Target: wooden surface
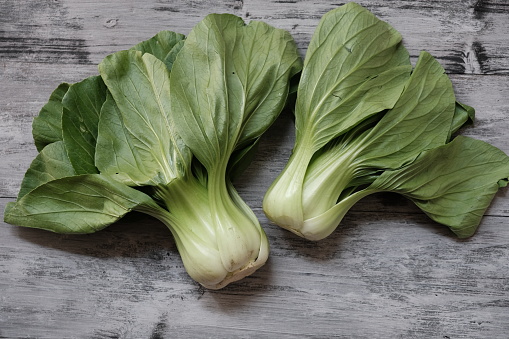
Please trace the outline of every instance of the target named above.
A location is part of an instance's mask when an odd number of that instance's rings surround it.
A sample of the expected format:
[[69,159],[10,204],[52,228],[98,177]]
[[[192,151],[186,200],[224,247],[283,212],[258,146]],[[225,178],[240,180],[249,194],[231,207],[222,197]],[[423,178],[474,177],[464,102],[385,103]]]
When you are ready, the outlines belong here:
[[[202,289],[187,276],[167,228],[147,217],[135,214],[97,234],[82,236],[67,236],[0,223],[0,338],[331,338],[508,338],[509,328],[509,190],[500,190],[474,238],[459,242],[446,228],[434,223],[402,197],[384,193],[362,200],[348,213],[340,229],[324,241],[312,244],[270,224],[260,210],[262,195],[288,159],[293,141],[293,126],[289,113],[284,113],[264,138],[257,158],[236,187],[259,217],[272,245],[270,261],[255,274],[218,292]],[[185,34],[209,12],[229,12],[250,20],[262,20],[292,33],[303,55],[320,16],[343,2],[325,1],[220,0],[140,0],[0,0],[0,212],[16,196],[22,177],[36,153],[31,137],[31,121],[60,81],[74,82],[97,73],[96,64],[107,54],[124,49],[166,28]],[[509,7],[507,0],[368,0],[359,2],[400,31],[414,61],[420,50],[427,50],[441,62],[451,76],[458,99],[477,108],[475,128],[467,128],[463,133],[489,142],[509,153]]]

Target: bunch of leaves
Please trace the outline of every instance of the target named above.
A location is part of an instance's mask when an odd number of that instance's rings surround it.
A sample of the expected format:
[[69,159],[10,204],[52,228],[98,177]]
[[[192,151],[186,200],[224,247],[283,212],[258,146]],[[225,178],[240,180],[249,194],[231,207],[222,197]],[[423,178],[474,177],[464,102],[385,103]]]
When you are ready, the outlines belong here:
[[396,192],[406,196],[434,220],[447,226],[460,238],[469,237],[475,232],[485,211],[499,188],[506,185],[509,174],[509,157],[497,148],[479,140],[455,135],[463,124],[474,120],[474,109],[456,101],[451,82],[441,65],[427,52],[421,52],[415,67],[411,66],[409,55],[401,42],[401,34],[361,6],[354,3],[348,3],[323,16],[312,38],[306,56],[297,94],[295,113],[296,138],[293,152],[285,168],[269,189],[264,198],[263,208],[269,219],[303,237],[313,240],[323,239],[333,232],[349,209],[363,197],[380,191]]
[[5,212],[5,221],[17,225],[44,229],[60,233],[89,233],[101,230],[131,211],[146,213],[162,221],[171,231],[186,269],[192,278],[208,288],[217,289],[250,274],[266,262],[269,250],[267,238],[255,215],[237,193],[231,181],[250,163],[260,137],[273,122],[286,104],[292,78],[301,71],[302,63],[290,33],[254,20],[247,25],[238,17],[226,14],[210,14],[196,25],[187,37],[173,32],[164,31],[130,49],[107,56],[99,65],[100,74],[71,85],[64,83],[56,89],[33,123],[33,137],[39,153],[26,173],[16,202],[9,203]]

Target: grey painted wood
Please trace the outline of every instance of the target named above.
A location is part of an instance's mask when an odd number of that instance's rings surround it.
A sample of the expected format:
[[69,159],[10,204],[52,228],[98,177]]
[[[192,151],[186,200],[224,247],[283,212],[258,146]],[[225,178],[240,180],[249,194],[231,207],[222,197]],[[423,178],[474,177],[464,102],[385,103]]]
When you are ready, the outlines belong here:
[[[218,338],[263,337],[291,338],[299,336],[314,338],[506,338],[509,330],[509,201],[506,189],[501,190],[484,218],[477,234],[469,240],[458,241],[445,227],[435,224],[404,198],[389,194],[374,195],[358,203],[347,215],[340,228],[330,237],[318,243],[307,242],[269,223],[260,208],[262,195],[287,161],[293,142],[293,127],[290,114],[285,112],[264,137],[256,159],[236,186],[260,219],[271,241],[271,255],[268,264],[251,276],[218,292],[203,289],[187,276],[167,228],[146,216],[135,214],[99,233],[83,236],[67,236],[0,223],[0,338]],[[59,82],[74,82],[96,73],[96,65],[106,54],[129,47],[165,28],[185,33],[209,12],[229,12],[250,20],[262,20],[292,32],[303,55],[320,16],[343,2],[319,1],[233,1],[148,0],[142,1],[0,0],[0,210],[15,197],[23,175],[36,153],[31,138],[31,121]],[[476,126],[464,129],[462,133],[490,142],[509,154],[509,6],[505,0],[440,0],[434,1],[368,0],[359,2],[400,30],[413,59],[424,49],[436,56],[451,76],[458,99],[477,108]]]

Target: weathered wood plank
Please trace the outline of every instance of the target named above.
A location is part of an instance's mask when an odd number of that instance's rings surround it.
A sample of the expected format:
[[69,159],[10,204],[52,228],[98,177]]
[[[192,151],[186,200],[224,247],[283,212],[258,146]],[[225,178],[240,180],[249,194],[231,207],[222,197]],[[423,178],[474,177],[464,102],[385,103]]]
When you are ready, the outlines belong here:
[[[504,0],[492,1],[459,1],[455,0],[441,1],[402,1],[396,0],[386,1],[356,1],[369,9],[380,18],[388,22],[401,32],[405,43],[413,58],[417,57],[421,50],[426,50],[439,59],[448,72],[456,73],[509,74],[509,64],[506,57],[509,50],[507,39],[509,32],[509,8]],[[247,1],[243,7],[245,15],[252,19],[258,19],[273,23],[290,31],[295,37],[301,48],[305,50],[318,21],[324,13],[346,2],[317,2],[310,6],[301,5],[299,1],[262,0],[264,1]]]
[[[345,218],[344,226],[323,242],[311,243],[268,224],[261,211],[257,210],[273,246],[270,262],[253,276],[219,291],[202,290],[186,275],[168,232],[162,225],[140,215],[134,215],[102,232],[85,236],[68,236],[0,224],[1,275],[0,337],[146,338],[152,336],[179,338],[190,337],[220,337],[224,338],[274,336],[289,338],[299,335],[306,337],[334,337],[452,338],[497,337],[508,329],[509,281],[509,234],[506,230],[507,217],[486,217],[486,224],[475,237],[466,241],[459,241],[443,228],[430,222],[423,215],[353,212]],[[0,199],[0,210],[4,207],[6,199]]]
[[[0,223],[0,338],[144,338],[237,337],[440,338],[502,338],[509,332],[509,246],[507,189],[500,190],[474,238],[459,242],[445,227],[432,222],[408,201],[395,195],[379,194],[363,199],[348,213],[340,228],[324,241],[312,244],[270,224],[260,209],[262,195],[284,165],[293,145],[293,126],[289,112],[284,114],[264,137],[257,158],[236,186],[257,214],[271,241],[271,257],[267,265],[248,278],[219,291],[204,290],[187,276],[168,230],[163,225],[136,213],[95,235],[67,236]],[[209,12],[230,12],[249,20],[262,20],[292,32],[303,54],[321,15],[344,2],[280,0],[158,0],[113,2],[90,0],[18,1],[0,0],[0,219],[6,203],[16,195],[24,172],[36,153],[31,138],[31,121],[60,81],[74,82],[97,73],[96,64],[107,54],[129,47],[165,28],[186,33]],[[509,99],[509,6],[505,0],[440,0],[434,1],[364,0],[359,2],[400,31],[414,60],[422,48],[435,55],[451,75],[458,99],[477,108],[477,124],[463,130],[463,134],[485,140],[509,153]]]
[[161,30],[168,29],[178,32],[187,33],[193,26],[213,9],[218,12],[235,12],[237,2],[233,0],[192,2],[183,0],[177,1],[152,0],[148,1],[109,2],[87,1],[17,1],[1,0],[5,14],[2,19],[4,23],[1,33],[0,55],[3,59],[30,62],[85,64],[97,64],[104,56],[115,51],[128,48],[142,40],[149,38]]
[[[278,27],[289,30],[294,36],[303,53],[321,16],[344,2],[316,2],[311,5],[297,1],[276,1],[272,0],[254,1],[223,0],[218,2],[204,1],[191,2],[183,0],[177,1],[152,0],[140,2],[98,3],[94,1],[13,1],[3,0],[3,27],[0,33],[0,55],[3,60],[20,60],[24,62],[66,63],[77,64],[97,64],[105,55],[130,46],[153,35],[160,30],[168,29],[187,34],[192,27],[209,12],[227,12],[239,15],[248,20],[263,20]],[[420,50],[427,50],[440,60],[448,71],[456,73],[509,74],[509,62],[506,57],[509,51],[506,37],[509,33],[509,8],[504,0],[490,1],[469,0],[465,1],[452,0],[435,2],[394,0],[390,1],[368,0],[359,2],[400,31],[412,55],[417,56]]]

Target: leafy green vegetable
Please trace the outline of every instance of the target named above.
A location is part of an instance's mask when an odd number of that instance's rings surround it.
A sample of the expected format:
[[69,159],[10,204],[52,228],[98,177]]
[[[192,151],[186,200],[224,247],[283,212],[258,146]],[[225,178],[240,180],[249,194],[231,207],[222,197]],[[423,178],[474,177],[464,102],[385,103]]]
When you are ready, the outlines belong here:
[[57,141],[46,146],[42,150],[36,157],[27,171],[23,180],[21,186],[18,196],[18,200],[34,189],[50,181],[65,177],[73,176],[77,174],[68,157],[66,151],[63,141]]
[[174,60],[175,60],[176,56],[182,47],[185,39],[184,35],[170,31],[161,31],[150,39],[139,43],[131,48],[131,50],[136,50],[145,53],[149,53],[165,63],[170,71]]
[[[325,14],[314,35],[305,61],[295,109],[296,137],[294,149],[286,167],[269,189],[264,198],[263,208],[269,219],[299,235],[312,240],[319,240],[331,234],[353,204],[366,195],[382,191],[398,192],[412,199],[418,206],[435,220],[448,226],[460,237],[467,237],[474,233],[484,212],[499,186],[498,182],[509,177],[508,158],[503,152],[482,142],[458,137],[448,144],[452,137],[463,125],[474,119],[474,108],[456,101],[451,82],[438,62],[428,53],[422,52],[413,71],[408,62],[408,56],[400,42],[399,34],[359,5],[350,3]],[[482,152],[472,164],[465,160],[478,154]]]
[[89,233],[99,231],[132,211],[145,213],[163,222],[172,233],[186,269],[191,277],[207,288],[221,288],[252,273],[266,262],[269,250],[268,240],[254,213],[238,194],[232,182],[240,177],[253,158],[261,136],[285,107],[294,110],[296,134],[294,150],[285,168],[266,193],[262,206],[269,219],[299,235],[312,240],[322,239],[334,231],[350,208],[366,195],[384,191],[403,194],[434,220],[447,226],[460,237],[469,237],[474,233],[497,190],[509,183],[509,157],[498,149],[482,141],[456,135],[462,126],[474,120],[474,108],[456,101],[452,85],[443,68],[428,52],[422,52],[414,68],[397,31],[358,4],[348,3],[324,15],[312,38],[303,64],[290,33],[256,21],[245,24],[241,18],[227,14],[210,14],[195,26],[188,36],[165,30],[129,49],[107,56],[99,65],[99,74],[74,84],[63,83],[56,89],[33,122],[33,135],[38,154],[25,174],[16,202],[7,204],[4,216],[6,222],[63,233]]
[[62,83],[53,91],[48,101],[40,111],[38,116],[34,118],[32,126],[34,142],[36,147],[39,152],[47,145],[54,142],[63,140],[62,135],[61,123],[63,110],[62,99],[67,92],[70,85],[67,83]]
[[384,171],[371,185],[348,196],[323,213],[305,221],[300,231],[305,236],[311,239],[316,240],[326,237],[334,230],[351,207],[362,198],[373,193],[384,192],[393,192],[401,194],[410,199],[432,219],[447,226],[460,238],[471,237],[475,232],[483,215],[500,187],[506,187],[509,174],[509,157],[500,150],[482,141],[461,136],[457,136],[451,143],[422,152],[414,162],[407,166],[399,169]]
[[25,195],[15,203],[9,204],[6,209],[5,218],[6,222],[12,223],[28,227],[41,228],[60,233],[91,233],[100,230],[114,222],[139,205],[144,205],[148,208],[157,208],[156,203],[147,195],[99,174],[86,174],[81,175],[62,177],[48,182],[43,185],[37,187]]
[[97,173],[95,165],[94,157],[98,128],[99,119],[101,108],[106,98],[106,88],[102,79],[98,76],[94,76],[86,79],[81,82],[71,85],[62,100],[63,109],[62,120],[62,127],[63,141],[65,145],[69,159],[78,174]]
[[[111,175],[118,173],[122,176],[129,176],[137,180],[120,180],[127,184],[134,185],[147,185],[168,184],[173,180],[184,175],[179,167],[190,162],[191,154],[170,125],[169,117],[171,113],[170,102],[169,72],[164,63],[152,55],[147,53],[143,54],[136,51],[123,51],[111,55],[105,58],[99,66],[100,72],[113,98],[103,111],[104,117],[101,121],[101,139],[99,145],[113,147],[98,147],[96,158],[97,165],[101,172]],[[122,140],[115,141],[118,135]]]
[[[27,172],[17,201],[6,206],[5,220],[10,223],[65,233],[88,233],[100,230],[133,210],[151,215],[167,225],[174,237],[186,269],[192,278],[208,288],[220,288],[253,272],[266,262],[268,254],[268,241],[254,214],[236,192],[231,182],[231,176],[238,176],[251,160],[259,138],[281,112],[287,100],[291,79],[301,70],[301,61],[292,37],[286,32],[258,22],[247,25],[239,18],[232,15],[209,15],[192,30],[188,37],[165,31],[131,49],[107,56],[99,65],[100,77],[92,77],[71,86],[63,87],[51,97],[47,108],[49,119],[41,120],[40,126],[52,125],[55,138],[40,138],[41,151]],[[38,127],[34,132],[34,140],[46,130]]]
[[264,23],[252,21],[248,26],[238,17],[231,15],[210,15],[195,27],[188,37],[173,66],[170,81],[172,109],[180,113],[171,116],[171,120],[185,143],[207,172],[207,186],[212,225],[217,237],[217,244],[223,265],[230,271],[241,269],[244,262],[252,261],[259,256],[261,228],[254,215],[235,192],[227,175],[231,157],[234,152],[252,144],[270,126],[284,106],[288,95],[291,78],[300,71],[300,59],[292,38],[286,31],[276,29]]
[[499,149],[482,141],[462,136],[458,136],[450,143],[421,153],[415,161],[405,168],[385,172],[373,183],[369,189],[383,191],[390,191],[402,194],[414,201],[418,207],[434,220],[448,226],[458,237],[463,238],[471,236],[475,231],[485,211],[500,187],[506,187],[509,174],[509,157]]
[[400,45],[401,35],[387,24],[379,20],[371,13],[355,3],[350,3],[329,12],[323,16],[313,36],[308,49],[298,89],[295,112],[296,140],[292,155],[285,169],[269,189],[264,198],[263,207],[269,219],[284,227],[297,230],[306,218],[302,200],[305,176],[309,164],[314,155],[322,148],[363,121],[384,110],[392,108],[398,99],[410,75],[411,67],[408,52]]
[[[445,74],[440,71],[441,67],[429,54],[423,53],[402,94],[395,104],[375,126],[348,142],[331,145],[327,150],[315,158],[305,174],[302,196],[303,211],[305,220],[322,213],[337,202],[337,193],[349,187],[354,179],[382,170],[398,168],[410,162],[423,150],[445,144],[450,128],[454,112],[454,96],[451,83]],[[330,180],[324,180],[324,167],[331,176]],[[325,203],[323,196],[329,198]]]
[[411,71],[408,52],[400,45],[401,35],[385,22],[379,20],[371,13],[355,3],[350,3],[324,14],[309,45],[299,86],[296,107],[296,144],[315,152],[331,140],[354,126],[360,121],[385,109],[392,107],[403,89],[403,86]]
[[[475,118],[475,112],[474,108],[460,102],[456,102],[455,107],[455,111],[453,119],[451,130],[451,134],[457,132],[461,127],[467,123],[473,123]],[[450,135],[449,138],[450,140]]]

